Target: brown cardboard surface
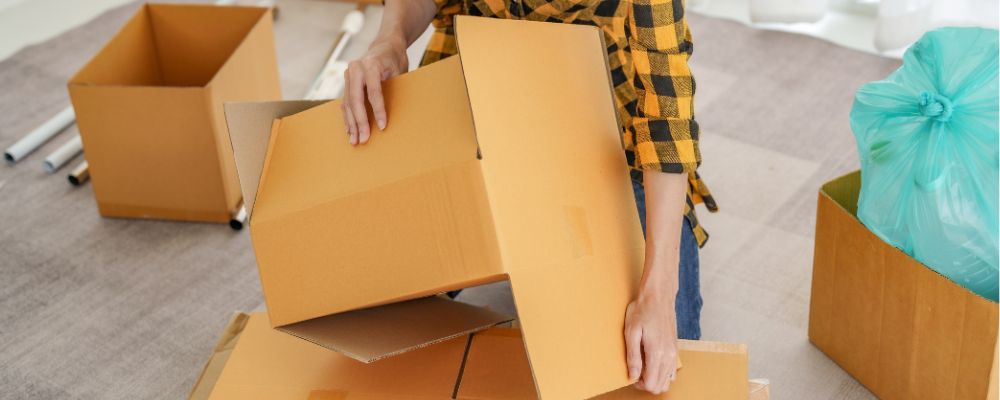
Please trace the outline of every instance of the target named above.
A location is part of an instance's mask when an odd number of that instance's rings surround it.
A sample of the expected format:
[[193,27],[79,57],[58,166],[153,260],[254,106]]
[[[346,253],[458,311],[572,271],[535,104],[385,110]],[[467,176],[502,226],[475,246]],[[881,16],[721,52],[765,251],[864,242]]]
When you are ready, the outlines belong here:
[[[254,141],[254,156],[236,155],[240,175],[260,175],[249,224],[271,322],[278,327],[348,311],[417,298],[447,290],[510,278],[539,395],[555,398],[582,398],[627,386],[622,336],[624,308],[636,289],[642,262],[643,241],[623,153],[599,29],[592,27],[460,17],[457,23],[461,54],[383,83],[390,119],[385,131],[375,132],[370,144],[353,148],[347,141],[337,100],[277,120],[272,126],[262,168],[258,161],[261,140]],[[262,135],[233,130],[233,143]],[[589,327],[566,336],[566,327]]]
[[68,86],[87,156],[99,211],[105,216],[227,222],[241,200],[232,151],[224,123],[222,102],[235,100],[254,101],[280,99],[280,94],[270,14],[267,8],[152,4],[143,6],[106,46],[71,79]]
[[478,307],[436,296],[431,296],[372,308],[340,313],[282,326],[280,330],[342,353],[357,360],[367,363],[485,329],[514,319],[485,308]]
[[296,400],[319,399],[449,399],[454,389],[455,377],[461,364],[467,342],[466,338],[458,338],[372,364],[365,364],[272,329],[264,313],[256,313],[251,315],[209,397],[214,400],[231,399],[292,399]]
[[[192,390],[189,400],[244,398],[249,399],[264,398],[277,400],[382,399],[526,399],[537,398],[518,329],[494,328],[476,334],[473,340],[459,338],[372,364],[363,364],[271,329],[264,313],[249,314],[238,314],[226,328],[213,355]],[[657,397],[626,388],[597,398],[604,399],[729,399],[727,392],[709,386],[740,389],[746,399],[746,351],[743,345],[721,343],[681,341],[681,349],[685,364],[671,392]],[[768,385],[750,381],[750,400],[767,400]],[[741,376],[743,384],[735,382]]]
[[243,172],[238,174],[245,206],[248,211],[253,209],[272,126],[275,119],[300,112],[326,102],[325,100],[301,100],[297,101],[245,102],[230,102],[224,104],[225,115],[235,162]]
[[188,400],[204,400],[208,399],[214,386],[226,365],[231,354],[236,345],[243,330],[250,317],[244,313],[236,313],[227,325],[216,345],[210,357],[193,387],[188,396]]
[[[250,221],[250,229],[261,277],[262,286],[272,323],[279,326],[335,313],[422,296],[503,278],[497,255],[498,250],[476,156],[476,145],[457,59],[438,63],[384,83],[385,96],[393,117],[385,132],[378,133],[369,145],[353,149],[347,141],[337,100],[283,119],[275,126]],[[285,265],[294,265],[298,273],[289,273]]]
[[998,312],[997,304],[964,289],[879,239],[854,217],[861,176],[856,172],[834,180],[823,186],[818,201],[816,241],[809,326],[809,337],[812,342],[874,393],[883,399],[987,399],[996,359]]
[[[747,376],[747,354],[745,345],[727,343],[681,340],[679,344],[683,366],[678,372],[677,378],[668,393],[653,395],[628,386],[593,398],[604,400],[620,399],[721,400],[736,399],[741,400],[748,399],[749,387]],[[532,399],[537,398],[532,376],[518,329],[492,329],[474,335],[457,393],[457,399],[466,400],[507,399]]]
[[[642,265],[644,244],[624,157],[600,32],[596,27],[533,22],[511,23],[497,19],[456,18],[457,39],[482,154],[483,173],[505,268],[509,275],[525,343],[541,397],[582,398],[627,385],[622,334],[625,308],[635,292]],[[564,328],[588,326],[567,337]]]

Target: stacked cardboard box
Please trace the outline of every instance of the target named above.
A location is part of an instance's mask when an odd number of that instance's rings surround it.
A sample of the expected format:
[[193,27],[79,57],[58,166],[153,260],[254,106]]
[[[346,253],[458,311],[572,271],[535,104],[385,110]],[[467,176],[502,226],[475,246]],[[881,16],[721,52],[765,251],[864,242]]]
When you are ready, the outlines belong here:
[[[535,389],[519,329],[494,328],[471,335],[452,339],[390,359],[367,365],[271,329],[265,313],[237,314],[225,330],[214,352],[188,397],[192,400],[257,399],[312,399],[535,399]],[[668,393],[656,396],[628,387],[595,397],[602,400],[623,399],[664,399],[669,400],[712,399],[748,399],[746,376],[747,360],[745,346],[725,343],[680,341],[681,355],[684,365],[678,373],[678,377]],[[767,385],[755,383],[750,400],[767,400]]]
[[810,340],[881,399],[997,399],[997,360],[998,305],[965,289],[882,241],[865,227],[855,216],[861,175],[856,172],[836,179],[824,185],[819,196],[809,329]]
[[241,195],[222,108],[225,101],[277,100],[281,98],[270,10],[266,8],[149,4],[143,6],[99,53],[69,81],[69,92],[76,114],[99,210],[102,216],[227,222],[240,205]]

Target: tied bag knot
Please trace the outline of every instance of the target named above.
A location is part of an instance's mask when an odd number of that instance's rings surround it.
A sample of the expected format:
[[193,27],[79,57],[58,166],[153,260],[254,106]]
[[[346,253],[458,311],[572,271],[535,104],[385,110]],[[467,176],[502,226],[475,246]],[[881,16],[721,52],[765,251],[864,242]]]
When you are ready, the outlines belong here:
[[919,95],[919,108],[922,115],[932,118],[939,122],[949,122],[953,111],[953,105],[950,99],[935,93],[924,91]]

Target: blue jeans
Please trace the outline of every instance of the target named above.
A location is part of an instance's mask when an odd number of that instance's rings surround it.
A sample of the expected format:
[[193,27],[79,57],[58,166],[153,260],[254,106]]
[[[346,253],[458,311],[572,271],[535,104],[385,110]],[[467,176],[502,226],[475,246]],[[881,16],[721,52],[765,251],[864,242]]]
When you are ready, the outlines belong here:
[[[679,285],[675,305],[678,338],[683,339],[697,340],[701,338],[700,321],[700,313],[702,306],[702,299],[700,294],[699,273],[699,249],[689,221],[684,217],[681,236],[679,266]],[[642,182],[632,178],[633,189],[644,234],[645,234],[645,194]]]

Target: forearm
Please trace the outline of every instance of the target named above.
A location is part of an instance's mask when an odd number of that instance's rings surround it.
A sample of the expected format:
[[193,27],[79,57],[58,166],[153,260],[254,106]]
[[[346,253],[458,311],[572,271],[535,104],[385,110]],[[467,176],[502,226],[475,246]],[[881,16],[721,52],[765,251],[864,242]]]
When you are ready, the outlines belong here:
[[411,44],[427,29],[437,12],[437,6],[433,0],[385,0],[381,25],[374,42],[390,41],[407,47]]
[[678,287],[678,273],[680,240],[688,185],[687,174],[665,173],[657,171],[644,171],[643,175],[645,191],[646,217],[646,244],[644,268],[639,294],[639,300],[674,303]]

